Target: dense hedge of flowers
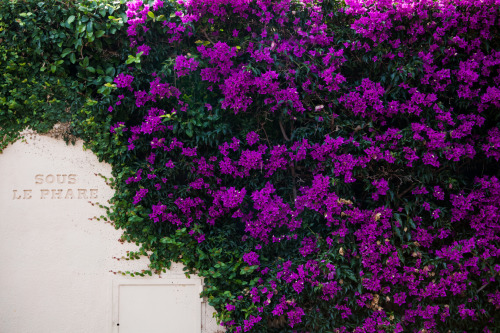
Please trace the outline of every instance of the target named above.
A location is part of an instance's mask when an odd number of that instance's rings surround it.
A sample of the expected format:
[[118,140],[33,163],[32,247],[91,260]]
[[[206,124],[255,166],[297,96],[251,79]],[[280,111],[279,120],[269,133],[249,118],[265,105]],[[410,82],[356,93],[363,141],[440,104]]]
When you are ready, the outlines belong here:
[[117,227],[126,229],[127,238],[141,243],[155,271],[168,267],[170,260],[183,262],[189,270],[205,277],[204,295],[217,310],[221,325],[234,332],[492,332],[499,328],[500,286],[500,28],[498,0],[397,0],[296,1],[198,0],[171,2],[134,0],[128,3],[128,34],[133,48],[131,57],[141,63],[116,77],[117,99],[106,110],[106,121],[112,125],[105,137],[109,144],[98,153],[114,163],[117,190],[111,215]]

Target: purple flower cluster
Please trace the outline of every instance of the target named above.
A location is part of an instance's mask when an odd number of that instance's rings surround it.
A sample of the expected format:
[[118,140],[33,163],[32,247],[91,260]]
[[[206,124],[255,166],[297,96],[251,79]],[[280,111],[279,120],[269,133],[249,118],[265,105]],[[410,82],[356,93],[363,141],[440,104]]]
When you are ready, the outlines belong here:
[[177,72],[177,76],[179,77],[187,75],[191,72],[196,70],[198,66],[199,63],[195,60],[191,58],[186,58],[185,56],[181,55],[176,58],[176,62],[174,68]]
[[258,254],[252,251],[253,252],[245,253],[242,258],[244,262],[251,266],[260,264],[259,259],[258,261],[259,256]]
[[[215,41],[193,47],[190,53],[176,55],[174,68],[177,77],[196,77],[219,101],[201,101],[208,111],[221,110],[226,117],[251,113],[284,117],[293,124],[304,124],[310,118],[327,128],[326,135],[313,134],[310,139],[288,137],[279,117],[276,132],[283,134],[283,140],[270,140],[264,126],[222,142],[211,156],[188,140],[178,139],[165,119],[181,123],[175,115],[193,112],[175,83],[167,83],[162,75],[153,77],[148,91],[132,89],[133,75],[119,74],[114,83],[132,92],[135,105],[143,111],[140,124],[127,127],[119,121],[109,130],[117,135],[127,134],[130,151],[140,144],[148,148],[144,158],[148,165],[125,180],[135,191],[134,206],[154,198],[148,213],[151,221],[188,229],[188,234],[201,244],[211,230],[235,222],[243,234],[241,242],[252,246],[237,260],[255,268],[253,285],[236,298],[225,302],[224,325],[234,332],[250,331],[268,315],[286,318],[290,327],[299,327],[310,309],[304,295],[312,295],[334,309],[337,320],[348,321],[359,313],[366,314],[350,332],[380,332],[384,327],[397,333],[418,328],[433,333],[453,316],[491,326],[484,319],[485,306],[464,297],[488,287],[488,303],[500,309],[500,295],[495,284],[499,267],[491,264],[500,257],[500,181],[488,170],[465,186],[452,172],[478,160],[500,161],[500,130],[497,124],[488,121],[500,106],[500,51],[486,49],[483,42],[492,40],[498,21],[497,1],[448,0],[394,1],[376,0],[345,0],[346,6],[336,13],[350,22],[353,40],[334,44],[335,36],[329,26],[335,13],[324,13],[319,2],[305,1],[300,7],[307,20],[291,11],[297,9],[291,1],[178,1],[182,9],[161,25],[169,44],[178,43],[191,36],[201,17],[219,25],[232,16],[263,24],[259,30],[251,26],[230,33],[235,38],[249,37],[242,47],[217,39],[218,31],[208,36]],[[140,0],[128,2],[129,35],[138,52],[153,52],[143,41],[140,32],[148,30],[147,12],[161,9],[163,1],[155,1],[151,8]],[[393,81],[377,82],[372,76],[353,81],[348,62],[371,51],[366,65],[375,67],[390,63],[394,68]],[[286,259],[266,257],[286,247],[292,248]],[[344,286],[348,279],[360,287],[355,292]],[[417,71],[405,63],[418,57]],[[357,197],[344,195],[346,188],[355,188]],[[339,121],[360,126],[337,126]],[[291,36],[275,32],[287,28]],[[236,321],[244,308],[245,320]],[[468,110],[455,106],[467,102]],[[438,178],[445,169],[448,178]],[[481,286],[471,285],[471,280],[481,282]],[[446,303],[450,298],[456,300],[452,306]],[[294,186],[291,194],[282,190]],[[393,98],[394,91],[405,97]],[[397,308],[398,317],[389,314]],[[338,332],[349,331],[344,325]]]
[[135,195],[133,200],[133,204],[136,205],[146,196],[149,191],[148,189],[141,189],[137,191],[136,195]]
[[117,88],[132,88],[131,85],[131,84],[134,79],[135,78],[131,75],[127,75],[122,73],[120,73],[114,80],[117,86]]

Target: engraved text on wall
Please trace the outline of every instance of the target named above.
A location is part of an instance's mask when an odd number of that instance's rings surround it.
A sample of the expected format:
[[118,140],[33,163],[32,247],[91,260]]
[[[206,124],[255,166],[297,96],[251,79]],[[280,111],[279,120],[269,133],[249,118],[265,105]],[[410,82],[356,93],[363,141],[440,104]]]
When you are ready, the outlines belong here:
[[84,188],[78,184],[78,175],[74,174],[38,174],[34,176],[34,187],[30,189],[14,189],[12,195],[12,200],[26,200],[33,199],[46,200],[75,199],[98,199],[98,188]]

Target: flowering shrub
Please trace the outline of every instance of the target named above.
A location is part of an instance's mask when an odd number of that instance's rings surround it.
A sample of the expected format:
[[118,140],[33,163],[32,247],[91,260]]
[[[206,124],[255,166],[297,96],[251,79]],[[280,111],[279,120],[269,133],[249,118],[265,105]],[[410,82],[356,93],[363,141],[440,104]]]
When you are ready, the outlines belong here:
[[172,2],[135,0],[128,3],[127,17],[131,51],[128,71],[116,76],[116,101],[100,108],[99,121],[108,126],[105,133],[87,127],[88,141],[98,155],[114,164],[116,194],[110,215],[117,227],[125,229],[125,238],[142,244],[142,253],[149,253],[153,271],[168,268],[171,260],[184,263],[189,271],[205,277],[204,295],[218,311],[217,317],[230,332],[395,332],[494,331],[498,327],[500,255],[500,109],[500,29],[498,0],[405,0],[288,1],[197,0]]

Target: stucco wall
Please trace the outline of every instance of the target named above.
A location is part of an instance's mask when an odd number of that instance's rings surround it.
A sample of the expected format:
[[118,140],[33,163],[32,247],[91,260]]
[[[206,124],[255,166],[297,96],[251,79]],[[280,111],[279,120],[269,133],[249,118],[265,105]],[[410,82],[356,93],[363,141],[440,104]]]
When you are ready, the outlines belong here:
[[55,333],[160,332],[218,332],[218,327],[212,317],[214,310],[197,297],[203,282],[195,276],[188,280],[184,275],[180,266],[176,265],[166,274],[160,276],[131,278],[111,273],[118,271],[146,270],[147,260],[128,261],[123,258],[127,251],[136,249],[134,244],[123,244],[118,241],[121,233],[105,222],[93,219],[106,213],[96,203],[106,204],[113,192],[98,174],[110,177],[110,166],[99,162],[90,151],[84,151],[81,142],[68,146],[64,141],[45,136],[31,134],[6,149],[0,159],[0,333]]

